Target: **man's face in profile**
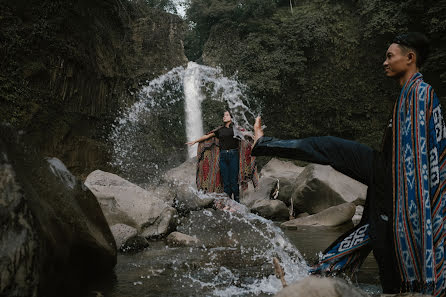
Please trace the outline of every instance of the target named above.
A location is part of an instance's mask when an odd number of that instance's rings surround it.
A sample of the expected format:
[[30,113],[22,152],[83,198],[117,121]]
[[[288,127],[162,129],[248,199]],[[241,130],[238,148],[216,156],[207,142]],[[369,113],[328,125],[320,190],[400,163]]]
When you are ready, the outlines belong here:
[[392,43],[389,47],[386,53],[386,58],[383,64],[386,76],[391,77],[399,77],[403,76],[408,69],[408,64],[409,60],[408,55],[398,44]]

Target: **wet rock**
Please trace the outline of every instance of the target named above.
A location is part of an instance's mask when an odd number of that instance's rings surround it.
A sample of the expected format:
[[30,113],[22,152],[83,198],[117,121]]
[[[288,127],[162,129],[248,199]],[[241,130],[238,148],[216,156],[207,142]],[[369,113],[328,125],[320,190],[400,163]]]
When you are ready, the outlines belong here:
[[222,195],[217,194],[213,205],[214,208],[220,210],[231,212],[243,213],[244,214],[249,213],[249,209],[244,205],[235,201],[232,199],[228,198],[226,194],[222,194]]
[[168,245],[171,246],[186,246],[184,247],[193,246],[198,246],[200,243],[198,239],[196,237],[187,235],[179,232],[172,232],[167,236],[166,240]]
[[137,229],[127,225],[123,224],[116,224],[112,226],[111,225],[110,229],[115,239],[116,245],[119,250],[127,240],[137,234]]
[[149,243],[148,242],[144,237],[136,235],[131,237],[127,239],[123,245],[121,246],[120,251],[124,253],[134,253],[139,252],[143,250],[148,247],[149,247]]
[[292,199],[295,209],[301,212],[307,212],[311,214],[317,213],[329,207],[347,202],[354,202],[358,200],[365,200],[366,196],[367,186],[335,170],[331,166],[325,165],[313,164],[309,164],[296,180],[296,187],[292,195]]
[[189,159],[180,165],[166,172],[163,176],[163,180],[169,184],[174,185],[191,185],[196,191],[196,174],[197,158],[195,157]]
[[96,170],[87,177],[85,184],[93,193],[100,203],[109,224],[112,225],[120,223],[128,225],[138,229],[144,229],[145,237],[160,236],[167,233],[171,224],[171,220],[176,213],[174,208],[166,204],[163,200],[158,197],[156,191],[148,191],[114,174]]
[[273,157],[262,169],[260,175],[259,186],[255,189],[250,185],[248,189],[244,194],[242,198],[242,202],[249,207],[253,206],[257,200],[263,200],[270,199],[271,191],[279,180],[279,192],[276,198],[288,204],[294,189],[296,179],[300,173],[304,170],[304,167],[300,167],[289,161],[282,161]]
[[157,238],[162,237],[166,235],[176,228],[177,220],[177,210],[171,207],[167,207],[163,209],[163,210],[153,223],[147,224],[142,227],[141,236],[148,238]]
[[251,209],[252,212],[266,218],[271,219],[281,220],[289,218],[289,210],[285,203],[279,200],[257,200]]
[[99,275],[112,271],[115,264],[117,254],[115,241],[99,205],[93,194],[87,189],[68,171],[61,161],[53,158],[45,160],[37,155],[31,147],[26,146],[17,134],[7,127],[0,126],[0,224],[2,228],[0,235],[0,269],[1,273],[0,296],[54,296],[60,290],[82,287]]
[[187,160],[179,166],[169,170],[163,176],[163,180],[175,193],[175,201],[174,205],[180,214],[186,214],[193,210],[197,210],[211,206],[215,198],[211,195],[207,195],[201,192],[197,191],[196,184],[196,168],[197,158],[195,157]]
[[329,226],[337,226],[350,221],[355,213],[356,209],[355,205],[352,203],[346,203],[335,206],[333,206],[320,212],[316,214],[311,215],[294,219],[283,223],[281,225],[282,228],[291,229],[296,229],[296,226],[303,225]]
[[275,295],[275,297],[299,297],[303,296],[308,297],[341,297],[345,296],[354,297],[367,297],[368,295],[364,292],[357,288],[347,283],[343,280],[338,278],[328,278],[320,277],[310,276],[291,284],[284,288]]
[[175,207],[179,213],[187,213],[193,210],[197,210],[205,208],[211,207],[215,199],[215,197],[211,195],[206,195],[202,193],[198,192],[190,185],[182,184],[175,187],[176,191],[175,202]]

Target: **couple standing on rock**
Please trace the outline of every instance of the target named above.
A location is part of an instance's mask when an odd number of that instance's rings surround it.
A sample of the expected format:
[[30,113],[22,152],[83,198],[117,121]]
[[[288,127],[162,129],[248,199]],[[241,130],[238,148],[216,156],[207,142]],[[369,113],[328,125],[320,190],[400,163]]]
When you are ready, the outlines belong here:
[[254,124],[254,144],[252,156],[265,155],[304,160],[310,162],[330,165],[338,171],[368,185],[366,204],[362,218],[358,225],[343,235],[324,251],[323,255],[310,271],[315,274],[332,274],[338,272],[353,272],[359,269],[368,254],[372,251],[378,263],[381,284],[385,293],[418,292],[439,296],[445,296],[446,276],[445,258],[446,178],[445,166],[446,130],[439,101],[432,87],[424,81],[419,69],[425,60],[428,52],[428,42],[426,37],[419,33],[408,33],[396,37],[387,49],[386,58],[383,64],[386,75],[397,80],[402,88],[393,108],[393,114],[385,131],[382,150],[377,151],[365,145],[351,141],[329,136],[290,140],[282,140],[264,136],[259,117]]

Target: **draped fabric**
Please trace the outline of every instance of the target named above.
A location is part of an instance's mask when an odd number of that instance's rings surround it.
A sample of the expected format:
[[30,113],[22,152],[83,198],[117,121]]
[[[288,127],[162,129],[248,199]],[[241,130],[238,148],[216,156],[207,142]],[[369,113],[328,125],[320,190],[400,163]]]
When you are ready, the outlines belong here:
[[[223,187],[222,180],[220,176],[219,161],[219,140],[215,137],[210,137],[212,138],[199,143],[197,150],[197,164],[196,179],[197,189],[207,192],[215,192],[219,193],[223,192]],[[252,143],[246,140],[241,140],[239,146],[239,184],[242,190],[246,190],[248,186],[248,182],[251,181],[255,188],[258,184],[259,179],[255,162],[255,157],[251,156]],[[214,132],[221,127],[219,127],[208,133]]]
[[322,253],[318,262],[310,268],[310,273],[315,274],[321,274],[332,275],[341,272],[356,272],[362,264],[370,252],[371,250],[369,230],[369,224],[360,224],[353,229],[349,231],[339,238]]
[[197,150],[197,156],[196,181],[197,189],[206,192],[210,192],[223,193],[223,187],[222,180],[220,175],[219,162],[219,151],[218,140],[215,136],[209,139],[199,143]]
[[394,108],[393,121],[393,194],[394,216],[394,241],[401,278],[403,282],[403,289],[410,291],[418,291],[438,296],[444,294],[445,276],[444,258],[445,198],[445,157],[446,131],[438,99],[431,86],[424,82],[420,73],[416,73],[406,83]]
[[[416,73],[406,82],[394,107],[393,114],[392,165],[393,221],[393,245],[389,243],[389,247],[394,247],[402,283],[400,291],[414,291],[439,296],[445,295],[445,254],[446,180],[446,130],[439,101],[431,86],[424,82],[420,73]],[[324,251],[319,261],[312,268],[310,272],[332,274],[338,272],[348,272],[357,270],[373,246],[370,236],[370,217],[365,216],[359,225],[342,236]],[[368,207],[371,197],[367,196],[364,214],[372,213],[377,211]]]

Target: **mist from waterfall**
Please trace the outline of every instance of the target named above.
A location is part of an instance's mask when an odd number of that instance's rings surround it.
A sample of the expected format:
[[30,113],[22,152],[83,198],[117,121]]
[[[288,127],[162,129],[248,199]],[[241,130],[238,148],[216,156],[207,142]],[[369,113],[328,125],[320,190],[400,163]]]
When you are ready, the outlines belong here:
[[138,101],[123,111],[117,118],[109,138],[113,148],[111,165],[119,169],[122,176],[136,183],[143,184],[156,182],[165,170],[177,166],[187,159],[196,155],[196,146],[189,148],[184,144],[188,141],[193,140],[218,126],[222,125],[223,110],[229,110],[232,115],[234,124],[243,128],[248,131],[252,131],[255,117],[260,111],[249,96],[247,87],[233,78],[225,77],[220,69],[189,62],[187,68],[178,67],[151,81],[139,91],[137,95]]

